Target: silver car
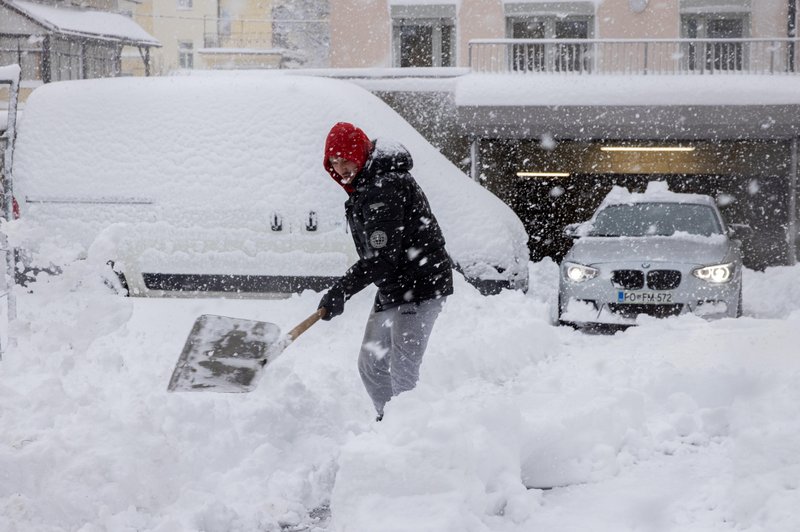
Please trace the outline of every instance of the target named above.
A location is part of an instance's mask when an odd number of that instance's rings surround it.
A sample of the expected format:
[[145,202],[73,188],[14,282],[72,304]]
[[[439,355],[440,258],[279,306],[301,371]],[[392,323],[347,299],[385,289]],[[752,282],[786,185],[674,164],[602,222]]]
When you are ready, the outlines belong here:
[[638,315],[662,317],[691,313],[710,318],[742,316],[742,265],[739,241],[733,238],[733,230],[727,227],[713,199],[706,195],[673,193],[667,190],[666,183],[650,182],[646,193],[631,193],[617,186],[612,190],[589,221],[567,227],[566,233],[575,239],[573,246],[561,263],[557,312],[559,323],[575,325],[606,324],[625,326],[634,324]]

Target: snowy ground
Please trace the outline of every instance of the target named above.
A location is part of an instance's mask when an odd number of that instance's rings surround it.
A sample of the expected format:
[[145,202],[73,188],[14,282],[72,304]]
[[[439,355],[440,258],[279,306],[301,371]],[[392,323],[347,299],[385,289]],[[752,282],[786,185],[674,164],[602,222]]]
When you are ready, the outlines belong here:
[[62,277],[19,296],[19,318],[12,326],[19,343],[0,363],[0,530],[10,532],[99,531],[272,531],[327,530],[341,532],[622,531],[800,531],[800,304],[800,266],[745,273],[745,318],[712,322],[690,317],[643,321],[639,327],[614,335],[587,334],[549,325],[558,269],[552,262],[531,265],[532,292],[483,297],[461,280],[434,330],[418,388],[388,404],[386,420],[377,424],[355,369],[356,354],[373,293],[367,290],[349,303],[345,316],[314,326],[269,367],[258,389],[248,395],[168,394],[165,388],[191,322],[203,312],[274,321],[286,330],[315,310],[319,295],[309,292],[288,300],[125,299],[109,295],[86,266],[76,266]]

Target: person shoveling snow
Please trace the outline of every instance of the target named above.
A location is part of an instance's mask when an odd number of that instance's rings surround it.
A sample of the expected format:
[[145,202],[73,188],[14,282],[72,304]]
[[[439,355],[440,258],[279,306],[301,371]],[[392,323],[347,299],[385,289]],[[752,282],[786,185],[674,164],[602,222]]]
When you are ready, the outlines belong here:
[[373,141],[359,128],[349,123],[339,122],[332,127],[326,140],[323,165],[333,179],[343,187],[350,197],[345,203],[345,214],[360,259],[323,295],[318,308],[327,310],[322,320],[329,320],[341,314],[348,299],[372,283],[379,288],[367,323],[358,361],[359,373],[377,412],[377,420],[382,419],[385,405],[392,397],[414,388],[419,377],[419,370],[432,328],[448,295],[453,293],[452,263],[445,249],[445,240],[424,193],[409,172],[413,165],[411,155],[403,146],[380,139]]

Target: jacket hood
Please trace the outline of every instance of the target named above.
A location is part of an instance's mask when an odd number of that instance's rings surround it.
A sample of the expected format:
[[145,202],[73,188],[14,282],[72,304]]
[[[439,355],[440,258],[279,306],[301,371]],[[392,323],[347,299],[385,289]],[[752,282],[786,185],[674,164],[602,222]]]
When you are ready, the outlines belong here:
[[370,157],[365,166],[365,173],[376,174],[390,172],[409,172],[413,167],[413,160],[409,151],[399,142],[379,138],[374,141],[374,148]]
[[409,172],[413,166],[413,160],[408,150],[401,144],[397,142],[378,138],[373,143],[373,150],[363,169],[352,182],[357,189],[363,187],[375,180],[378,175],[393,172]]
[[352,193],[354,189],[352,185],[342,183],[340,175],[335,171],[330,163],[330,157],[340,157],[357,164],[359,173],[363,170],[372,150],[372,143],[364,131],[351,123],[339,122],[331,128],[326,139],[324,153],[323,166],[332,178],[344,188],[348,193]]

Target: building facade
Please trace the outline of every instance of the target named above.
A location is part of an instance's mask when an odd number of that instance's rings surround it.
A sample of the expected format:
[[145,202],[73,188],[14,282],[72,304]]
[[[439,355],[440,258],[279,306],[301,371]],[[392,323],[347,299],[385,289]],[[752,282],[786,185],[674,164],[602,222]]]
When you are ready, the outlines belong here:
[[794,26],[789,12],[796,9],[792,0],[587,0],[538,1],[486,0],[448,0],[425,2],[397,0],[378,0],[367,2],[356,0],[340,0],[331,3],[331,67],[427,67],[470,66],[470,41],[478,39],[603,39],[760,38],[794,37]]
[[[754,231],[744,243],[747,265],[754,268],[797,261],[798,240],[797,147],[800,134],[800,92],[796,2],[792,0],[642,0],[550,1],[477,0],[427,2],[392,0],[369,2],[335,1],[331,13],[331,65],[342,68],[407,68],[410,76],[442,76],[451,71],[452,81],[436,93],[421,83],[419,92],[388,90],[382,94],[451,158],[515,209],[529,231],[532,258],[561,257],[572,243],[562,232],[565,225],[586,219],[614,184],[642,190],[650,179],[667,180],[673,190],[711,194],[717,198],[729,222],[749,225]],[[352,24],[361,18],[369,24]]]
[[[136,7],[133,13],[135,20],[164,45],[152,58],[153,72],[164,74],[179,70],[202,69],[268,69],[294,67],[328,67],[329,41],[328,1],[322,0],[143,0]],[[141,67],[133,62],[130,74],[141,75]]]

